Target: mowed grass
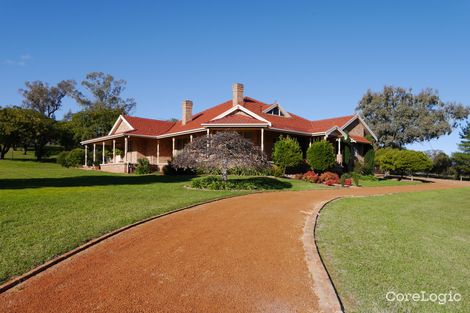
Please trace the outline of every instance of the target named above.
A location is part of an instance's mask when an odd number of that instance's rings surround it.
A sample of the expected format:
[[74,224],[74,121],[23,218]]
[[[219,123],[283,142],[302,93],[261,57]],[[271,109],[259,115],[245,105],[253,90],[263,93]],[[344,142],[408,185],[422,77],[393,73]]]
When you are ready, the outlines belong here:
[[[323,209],[316,232],[319,249],[347,312],[469,312],[470,304],[470,188],[461,189],[408,193],[394,195],[344,199],[334,202]],[[461,302],[448,302],[444,305],[433,302],[390,302],[386,300],[386,294],[391,291],[397,293],[419,293],[423,291],[430,293],[459,293],[462,297]]]
[[[0,282],[21,274],[54,257],[70,250],[85,242],[116,229],[140,220],[196,203],[232,195],[239,195],[247,193],[238,191],[207,191],[186,189],[192,177],[178,176],[109,174],[96,171],[88,171],[77,169],[66,169],[52,163],[40,163],[28,161],[18,161],[0,160]],[[285,190],[301,190],[322,188],[319,186],[301,181],[281,179]]]

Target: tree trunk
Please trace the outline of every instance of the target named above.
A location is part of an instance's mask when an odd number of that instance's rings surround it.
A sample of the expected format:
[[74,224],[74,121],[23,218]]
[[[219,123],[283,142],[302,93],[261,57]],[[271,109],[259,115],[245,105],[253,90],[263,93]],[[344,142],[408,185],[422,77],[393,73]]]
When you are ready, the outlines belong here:
[[28,147],[27,145],[24,145],[23,150],[23,155],[27,155]]
[[6,146],[4,144],[1,148],[0,146],[0,159],[4,159],[6,154],[10,149],[10,146]]
[[221,169],[222,177],[222,181],[226,182],[228,178],[227,172],[228,174],[227,167],[226,169],[225,167]]

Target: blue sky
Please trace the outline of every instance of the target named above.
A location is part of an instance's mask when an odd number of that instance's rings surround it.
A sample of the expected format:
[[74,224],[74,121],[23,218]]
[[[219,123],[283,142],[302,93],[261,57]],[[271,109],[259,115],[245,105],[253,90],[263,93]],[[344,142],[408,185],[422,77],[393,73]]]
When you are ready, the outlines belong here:
[[[230,99],[232,82],[244,82],[247,95],[269,103],[276,100],[288,110],[311,119],[319,119],[352,113],[366,89],[380,90],[385,84],[410,87],[417,91],[427,87],[436,88],[444,100],[470,104],[470,2],[462,0],[392,1],[66,1],[24,1],[0,0],[0,105],[21,104],[18,90],[26,81],[41,80],[54,84],[63,79],[81,80],[89,71],[102,71],[129,81],[125,96],[136,98],[138,106],[133,115],[164,119],[181,116],[181,100],[192,99],[197,111]],[[447,152],[455,151],[459,136],[457,131],[432,143],[416,144],[412,148],[423,150],[440,148]],[[72,101],[68,100],[59,116],[70,109],[74,111],[78,109]]]

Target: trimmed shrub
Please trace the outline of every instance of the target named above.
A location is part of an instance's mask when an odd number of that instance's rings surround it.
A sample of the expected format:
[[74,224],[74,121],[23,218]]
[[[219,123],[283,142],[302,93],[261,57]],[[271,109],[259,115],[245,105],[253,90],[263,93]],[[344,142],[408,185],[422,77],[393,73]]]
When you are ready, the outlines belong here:
[[151,172],[151,166],[148,159],[146,158],[141,158],[137,160],[137,164],[135,169],[135,173],[140,175],[145,174],[150,174]]
[[84,163],[84,149],[78,148],[71,150],[66,158],[66,167],[79,167],[83,165]]
[[375,152],[373,149],[369,149],[371,150],[367,151],[364,157],[364,163],[362,169],[362,174],[367,175],[371,175],[374,173],[375,159]]
[[64,167],[68,167],[67,162],[67,160],[69,153],[68,151],[63,151],[58,154],[56,158],[56,162],[60,165]]
[[401,150],[389,148],[379,149],[376,154],[376,163],[382,171],[389,172],[401,175],[408,174],[412,175],[413,173],[420,172],[425,172],[431,169],[433,164],[431,160],[424,152],[409,150]]
[[307,153],[307,160],[312,169],[315,171],[323,172],[335,166],[336,162],[334,153],[334,149],[333,145],[326,141],[318,141],[320,142],[315,142],[308,148]]
[[273,169],[273,176],[278,177],[282,177],[284,174],[284,169],[280,167],[275,165]]
[[204,176],[192,180],[191,185],[192,188],[214,190],[270,190],[283,189],[288,188],[292,186],[290,183],[281,181],[273,178],[265,177],[259,177],[240,179],[228,179],[227,181],[223,181],[221,177],[217,176]]
[[319,177],[319,182],[322,183],[329,185],[338,184],[340,181],[338,174],[331,172],[323,172]]
[[286,168],[293,167],[300,165],[303,159],[302,151],[300,146],[296,139],[289,137],[290,136],[285,137],[281,136],[279,140],[274,144],[272,156],[273,161],[277,166],[283,170],[285,174]]
[[303,180],[313,183],[317,183],[319,179],[319,176],[313,171],[307,171],[303,176]]

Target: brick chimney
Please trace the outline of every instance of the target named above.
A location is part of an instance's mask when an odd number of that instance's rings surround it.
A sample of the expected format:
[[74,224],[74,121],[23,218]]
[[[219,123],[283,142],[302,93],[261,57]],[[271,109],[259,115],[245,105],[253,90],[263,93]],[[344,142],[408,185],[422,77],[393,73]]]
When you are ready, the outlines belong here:
[[233,106],[239,105],[243,105],[244,101],[244,88],[243,84],[239,83],[234,83],[232,86],[233,97],[232,102]]
[[182,103],[182,124],[184,125],[187,123],[192,120],[192,112],[193,102],[190,100],[184,100]]

